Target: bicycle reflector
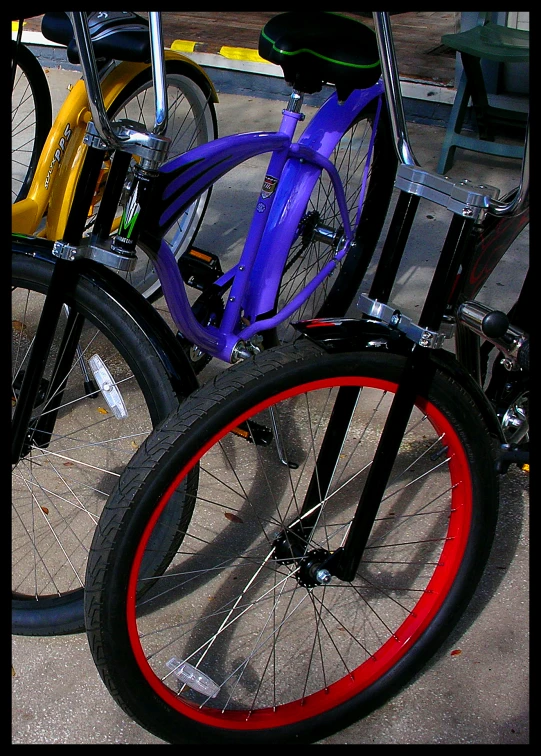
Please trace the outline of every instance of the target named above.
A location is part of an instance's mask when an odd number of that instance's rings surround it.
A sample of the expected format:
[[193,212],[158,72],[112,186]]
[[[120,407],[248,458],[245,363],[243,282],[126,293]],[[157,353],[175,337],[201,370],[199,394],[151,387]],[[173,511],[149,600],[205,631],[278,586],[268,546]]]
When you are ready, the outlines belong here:
[[121,394],[110,372],[99,355],[95,354],[89,360],[89,365],[103,397],[111,410],[117,419],[122,419],[127,417],[128,413]]

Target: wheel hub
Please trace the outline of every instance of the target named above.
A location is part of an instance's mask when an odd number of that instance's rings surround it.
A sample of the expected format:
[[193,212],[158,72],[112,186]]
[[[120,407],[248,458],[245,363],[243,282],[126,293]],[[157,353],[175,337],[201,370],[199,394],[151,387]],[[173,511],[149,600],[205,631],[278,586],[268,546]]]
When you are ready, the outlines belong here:
[[322,242],[335,247],[342,235],[342,228],[335,229],[320,223],[320,214],[314,210],[306,216],[302,223],[302,234],[303,244],[307,245],[314,242]]
[[332,575],[327,567],[332,553],[324,549],[313,549],[308,551],[306,547],[308,542],[302,535],[292,530],[288,530],[277,537],[274,542],[274,559],[282,564],[297,566],[295,576],[299,584],[305,587],[314,587],[326,584],[330,582]]

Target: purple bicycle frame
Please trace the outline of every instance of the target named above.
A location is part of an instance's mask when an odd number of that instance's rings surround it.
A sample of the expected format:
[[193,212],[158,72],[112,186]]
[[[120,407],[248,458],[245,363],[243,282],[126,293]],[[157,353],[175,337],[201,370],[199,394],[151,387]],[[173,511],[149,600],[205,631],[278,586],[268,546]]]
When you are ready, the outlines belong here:
[[[220,138],[189,151],[160,167],[163,181],[170,177],[160,198],[151,233],[142,232],[139,242],[154,263],[170,313],[176,326],[183,336],[214,357],[229,362],[234,349],[240,340],[247,341],[255,334],[275,326],[298,309],[347,252],[353,237],[343,188],[337,171],[329,159],[334,149],[353,121],[374,98],[383,97],[384,87],[381,80],[370,88],[356,91],[341,105],[334,92],[314,116],[297,143],[293,138],[300,114],[284,110],[281,126],[277,132],[253,132]],[[165,232],[191,203],[223,175],[250,158],[268,152],[272,153],[265,179],[271,177],[274,190],[259,195],[240,261],[216,282],[217,287],[232,282],[220,327],[202,326],[193,315],[183,280],[171,249],[163,237]],[[336,194],[344,233],[342,244],[335,256],[308,284],[301,292],[273,317],[255,321],[257,317],[272,310],[289,250],[295,238],[313,188],[322,170],[328,171]],[[380,98],[366,162],[369,166],[381,103]],[[239,330],[241,311],[250,324]],[[361,204],[366,180],[365,172],[361,194]]]

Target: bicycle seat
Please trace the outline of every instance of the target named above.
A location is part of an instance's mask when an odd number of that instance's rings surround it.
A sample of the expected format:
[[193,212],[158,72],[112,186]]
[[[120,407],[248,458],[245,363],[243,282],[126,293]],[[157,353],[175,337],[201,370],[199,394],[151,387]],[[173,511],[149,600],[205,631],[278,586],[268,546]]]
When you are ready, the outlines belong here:
[[286,82],[299,91],[309,94],[321,91],[323,83],[335,84],[339,101],[344,101],[354,89],[365,88],[376,83],[381,73],[376,37],[374,32],[360,21],[332,12],[311,12],[288,12],[275,16],[265,25],[260,34],[258,50],[261,57],[282,67]]
[[[136,62],[148,62],[150,58],[150,44],[147,20],[133,12],[106,12],[100,11],[88,13],[88,23],[96,58],[103,59]],[[80,59],[73,32],[71,21],[65,12],[49,12],[44,14],[41,30],[43,35],[49,40],[67,47],[67,56],[69,61],[74,64],[79,63]]]

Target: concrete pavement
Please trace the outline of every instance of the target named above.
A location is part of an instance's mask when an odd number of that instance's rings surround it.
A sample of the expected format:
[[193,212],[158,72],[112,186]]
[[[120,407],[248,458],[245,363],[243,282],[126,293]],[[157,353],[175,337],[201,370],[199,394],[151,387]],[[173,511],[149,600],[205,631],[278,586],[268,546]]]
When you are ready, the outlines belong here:
[[[529,480],[515,468],[502,482],[501,521],[487,572],[465,617],[428,669],[388,704],[352,727],[324,740],[320,744],[529,744],[529,543],[528,526]],[[135,724],[117,707],[95,670],[84,634],[49,638],[12,637],[12,744],[158,744],[163,742]],[[240,180],[232,175],[217,186],[197,244],[218,253],[241,241],[247,214],[239,211],[252,178],[252,166],[247,166]],[[444,215],[437,210],[419,214],[408,254],[400,274],[395,302],[407,311],[433,269],[426,242],[436,240],[443,227]],[[282,106],[280,101],[223,94],[217,109],[221,136],[236,130],[272,129],[278,122]],[[505,308],[521,284],[529,256],[529,237],[527,229],[512,247],[480,299],[490,305]],[[518,179],[519,161],[498,159],[460,151],[451,175],[508,188]],[[416,158],[425,167],[435,169],[444,133],[439,126],[409,125]],[[77,73],[51,68],[47,74],[56,104],[65,97],[67,84]],[[224,367],[213,361],[202,375],[202,380]],[[166,315],[163,299],[155,304]]]

